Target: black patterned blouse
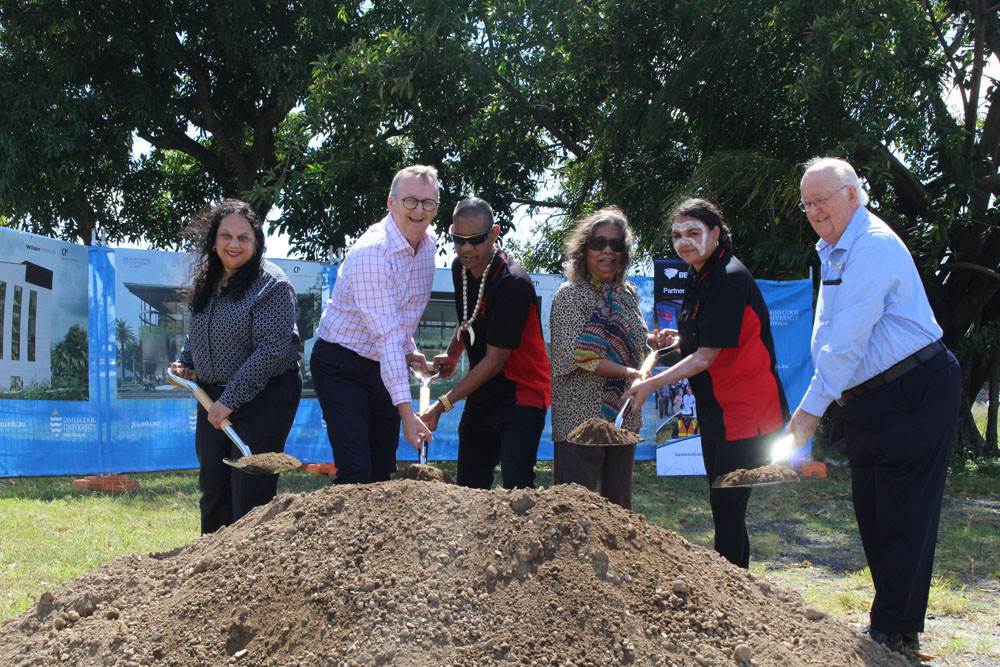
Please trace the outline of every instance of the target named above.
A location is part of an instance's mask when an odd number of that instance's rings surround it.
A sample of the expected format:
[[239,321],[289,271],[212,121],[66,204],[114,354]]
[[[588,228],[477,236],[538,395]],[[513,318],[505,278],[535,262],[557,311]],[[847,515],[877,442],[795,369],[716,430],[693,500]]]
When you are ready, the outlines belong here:
[[273,263],[263,260],[260,275],[240,298],[212,296],[204,310],[192,315],[189,333],[180,354],[179,362],[195,371],[198,383],[226,385],[219,401],[234,411],[255,397],[271,378],[298,367],[299,353],[299,337],[296,324],[296,294],[285,273]]

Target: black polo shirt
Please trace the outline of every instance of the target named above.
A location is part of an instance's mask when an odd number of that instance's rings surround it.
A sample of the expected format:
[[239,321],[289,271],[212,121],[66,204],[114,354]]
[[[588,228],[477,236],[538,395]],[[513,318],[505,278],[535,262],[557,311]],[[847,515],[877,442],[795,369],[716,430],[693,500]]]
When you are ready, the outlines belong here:
[[[482,278],[488,280],[483,297],[483,303],[473,324],[475,344],[470,346],[468,331],[461,334],[472,367],[486,357],[487,345],[512,350],[502,370],[472,393],[469,398],[494,401],[507,405],[531,406],[546,409],[550,404],[550,375],[548,357],[542,333],[538,301],[533,282],[528,273],[502,250],[489,269],[479,280],[467,273],[467,304],[465,312],[471,314],[475,309]],[[455,258],[452,269],[458,319],[462,320],[462,265]]]
[[703,439],[712,443],[738,440],[772,432],[782,426],[789,418],[788,406],[778,374],[768,311],[758,286],[745,266],[730,252],[719,246],[699,272],[690,270],[678,323],[681,340],[681,352],[686,356],[701,347],[722,348],[714,363],[705,371],[688,378],[697,402],[697,413]]

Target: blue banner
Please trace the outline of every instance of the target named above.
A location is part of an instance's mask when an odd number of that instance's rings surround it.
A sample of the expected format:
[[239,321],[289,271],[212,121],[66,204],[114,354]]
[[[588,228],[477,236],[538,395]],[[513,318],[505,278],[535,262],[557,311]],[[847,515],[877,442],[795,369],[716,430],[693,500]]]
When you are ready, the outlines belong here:
[[[7,229],[0,229],[0,348],[0,477],[147,471],[198,467],[194,447],[196,404],[190,393],[165,382],[165,370],[177,356],[187,331],[188,318],[181,290],[188,283],[189,259],[183,253],[85,247]],[[314,330],[337,277],[337,266],[287,260],[274,260],[291,278],[299,299],[298,327],[303,340],[304,392],[285,451],[305,462],[331,461],[332,454],[321,410],[314,393],[308,363],[315,337]],[[785,283],[759,282],[769,307],[783,381],[791,406],[802,396],[812,371],[808,348],[811,323],[811,286],[808,281]],[[437,269],[430,303],[414,337],[428,359],[445,348],[456,324],[451,269]],[[640,459],[658,459],[657,438],[661,437],[665,403],[653,397],[643,406],[644,426],[636,457]],[[457,429],[463,405],[442,416],[429,451],[431,460],[455,460],[458,449]],[[546,341],[552,297],[564,279],[560,276],[533,274]],[[641,305],[651,329],[658,325],[653,278],[635,277]],[[456,384],[468,369],[464,356],[454,376],[431,384],[432,400]],[[540,461],[552,458],[551,425],[547,418],[538,453]],[[416,461],[416,451],[402,439],[397,453],[400,461]],[[411,383],[414,410],[419,409],[417,381]]]

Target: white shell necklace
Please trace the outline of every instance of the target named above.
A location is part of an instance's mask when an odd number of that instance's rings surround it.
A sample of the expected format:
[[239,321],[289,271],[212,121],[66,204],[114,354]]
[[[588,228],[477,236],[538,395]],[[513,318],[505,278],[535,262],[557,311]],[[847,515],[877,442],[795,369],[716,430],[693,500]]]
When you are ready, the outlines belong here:
[[462,331],[469,331],[470,347],[474,346],[475,338],[475,333],[472,325],[476,318],[481,307],[486,284],[494,259],[499,255],[499,251],[495,251],[483,274],[475,308],[471,316],[468,316],[467,311],[468,304],[467,295],[467,291],[468,284],[467,273],[472,273],[465,268],[462,268],[462,320],[457,327],[456,332],[456,337],[460,339]]

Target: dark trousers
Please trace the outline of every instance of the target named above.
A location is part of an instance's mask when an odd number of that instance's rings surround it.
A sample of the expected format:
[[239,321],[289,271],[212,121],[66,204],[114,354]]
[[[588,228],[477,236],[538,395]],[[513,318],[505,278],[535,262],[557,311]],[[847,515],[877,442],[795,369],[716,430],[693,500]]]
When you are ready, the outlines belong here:
[[923,632],[944,485],[955,434],[961,393],[961,370],[955,357],[947,349],[891,383],[858,397],[842,409],[844,432],[852,475],[852,493],[859,530],[875,589],[870,618],[872,628],[888,633]]
[[[715,550],[733,564],[743,568],[749,568],[750,544],[746,523],[746,511],[752,488],[710,488],[709,497],[715,531],[714,546]],[[771,445],[780,434],[780,429],[772,433],[739,440],[711,443],[702,439],[702,452],[706,473],[710,486],[717,477],[739,469],[752,469],[768,464]]]
[[345,347],[320,339],[315,343],[310,361],[310,365],[316,392],[321,406],[337,470],[335,484],[385,482],[396,469],[396,453],[398,445],[401,419],[381,378],[379,363],[361,356]]
[[507,489],[522,488],[534,488],[535,475],[534,470],[541,433],[544,428],[546,410],[530,406],[500,405],[494,401],[478,399],[471,395],[466,401],[458,429],[459,441],[457,468],[457,484],[466,487],[488,489],[492,487],[495,468],[500,463],[503,487]]
[[596,446],[581,445],[565,441],[554,442],[553,467],[553,484],[574,483],[584,486],[592,491],[599,489],[601,496],[628,510],[632,510],[633,467],[636,445]]
[[[223,463],[222,458],[239,459],[242,454],[223,431],[215,428],[208,422],[206,410],[199,405],[197,417],[195,446],[200,468],[199,476],[201,523],[201,534],[211,533],[234,522],[256,507],[267,503],[276,495],[278,475],[251,475]],[[287,436],[292,426],[301,395],[302,383],[298,370],[292,370],[272,378],[254,398],[231,414],[229,418],[237,434],[254,454],[283,451]],[[226,387],[203,383],[202,387],[213,401],[218,400]]]

